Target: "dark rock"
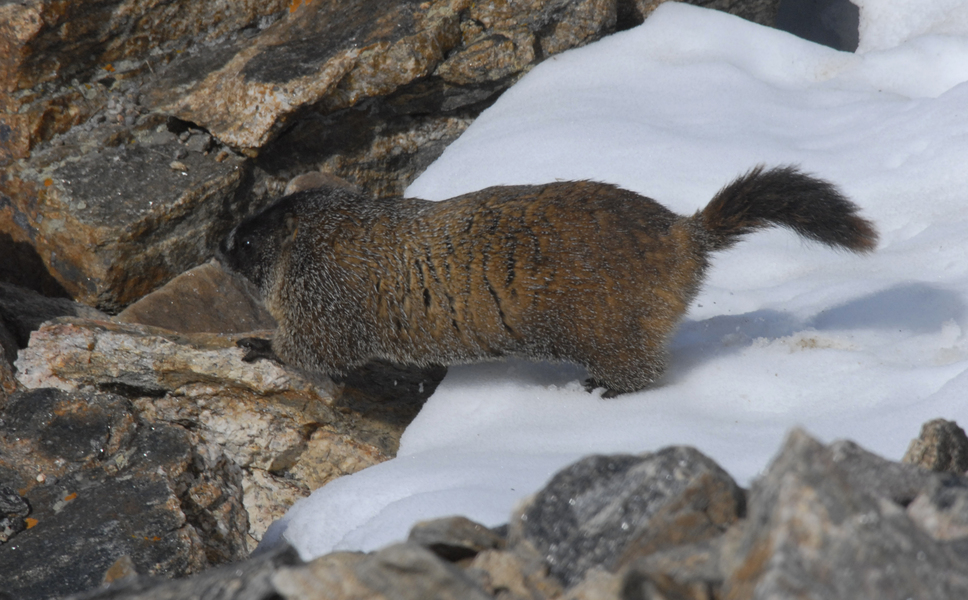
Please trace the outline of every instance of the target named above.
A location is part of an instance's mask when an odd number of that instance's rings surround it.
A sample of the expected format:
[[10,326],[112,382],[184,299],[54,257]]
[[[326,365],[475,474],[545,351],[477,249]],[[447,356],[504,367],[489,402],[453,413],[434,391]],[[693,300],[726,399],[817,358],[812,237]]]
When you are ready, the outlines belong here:
[[17,492],[5,485],[0,484],[0,543],[4,543],[14,536],[27,528],[27,524],[24,519],[30,512],[30,507],[26,500],[20,496]]
[[281,598],[271,580],[277,572],[288,567],[297,567],[303,564],[295,550],[286,545],[278,549],[240,563],[212,569],[193,577],[172,581],[166,581],[160,578],[140,577],[125,579],[89,592],[71,596],[64,600],[176,600],[199,599],[238,600],[277,600]]
[[442,560],[428,550],[416,544],[403,543],[390,546],[369,555],[350,553],[336,553],[318,558],[302,566],[281,569],[270,579],[281,597],[305,600],[323,600],[329,598],[344,600],[365,600],[376,598],[391,600],[457,599],[484,600],[491,598],[475,582],[456,567]]
[[912,441],[901,462],[918,465],[932,471],[964,474],[968,469],[968,437],[963,429],[955,422],[942,419],[936,419],[923,424],[919,437]]
[[[801,431],[793,431],[764,476],[753,485],[749,498],[749,515],[734,555],[725,558],[728,575],[721,591],[723,598],[790,598],[819,597],[832,599],[939,598],[968,597],[968,559],[933,539],[911,519],[897,500],[909,496],[907,488],[913,479],[902,464],[895,469],[880,468],[866,453],[855,451],[856,446],[840,443],[825,447]],[[931,480],[941,476],[919,471]],[[899,475],[899,481],[883,481]]]
[[274,329],[276,325],[274,320],[258,299],[258,290],[247,280],[227,272],[215,261],[211,261],[180,275],[162,287],[136,302],[117,315],[116,320],[120,322],[138,323],[185,333],[239,333]]
[[524,540],[532,544],[548,563],[551,573],[567,585],[573,585],[582,579],[588,569],[597,566],[613,570],[635,557],[676,544],[698,541],[718,535],[744,514],[744,493],[718,465],[694,449],[686,447],[670,447],[653,454],[586,457],[555,475],[546,487],[527,503],[510,525],[509,542],[512,547]]
[[[33,147],[86,121],[114,99],[115,117],[126,107],[119,93],[133,79],[152,72],[196,44],[206,45],[282,13],[290,4],[289,0],[235,3],[219,6],[187,0],[147,4],[131,0],[76,0],[66,4],[52,0],[41,0],[28,3],[8,2],[0,5],[0,91],[0,166],[27,156]],[[130,92],[139,101],[138,92]]]
[[857,49],[859,41],[859,7],[848,0],[780,0],[776,15],[776,27],[810,41],[828,46],[837,50],[853,52]]
[[243,160],[232,153],[219,163],[214,156],[190,152],[182,161],[184,169],[172,170],[170,157],[178,143],[147,145],[140,140],[155,127],[133,132],[115,124],[91,133],[76,129],[63,137],[65,144],[34,153],[0,180],[0,195],[11,199],[5,207],[0,206],[0,230],[32,245],[52,275],[75,300],[114,313],[186,270],[209,258],[229,225],[248,208],[240,188],[247,175]]
[[0,283],[0,343],[3,347],[3,353],[9,363],[13,363],[16,359],[18,350],[27,347],[31,332],[39,328],[42,323],[51,319],[62,316],[77,316],[87,318],[106,318],[105,314],[89,307],[63,298],[47,298],[31,290],[5,283]]
[[[23,232],[14,232],[19,234],[16,240],[10,232],[0,231],[0,256],[4,256],[5,260],[0,262],[0,282],[12,284],[32,290],[44,296],[70,299],[70,295],[64,287],[52,276],[31,242]],[[0,219],[6,219],[1,215],[10,210],[6,205],[11,200],[0,195]]]
[[47,598],[90,589],[99,585],[108,569],[122,556],[129,556],[139,572],[170,577],[182,576],[246,556],[246,514],[242,506],[241,472],[224,461],[213,464],[197,452],[189,433],[180,427],[139,422],[130,403],[118,396],[87,391],[70,394],[48,388],[14,394],[3,413],[0,434],[0,475],[23,495],[37,524],[0,547],[0,572],[5,573],[5,589],[20,599]]
[[408,542],[418,544],[427,548],[443,559],[453,562],[472,557],[483,551],[503,548],[506,540],[487,527],[463,517],[449,517],[415,524],[409,533]]

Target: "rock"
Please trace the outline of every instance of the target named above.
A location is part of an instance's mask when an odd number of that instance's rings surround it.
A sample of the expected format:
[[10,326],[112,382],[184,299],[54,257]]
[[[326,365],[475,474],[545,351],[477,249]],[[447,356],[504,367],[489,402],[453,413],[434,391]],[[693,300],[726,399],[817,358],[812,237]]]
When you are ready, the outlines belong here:
[[561,585],[549,575],[547,567],[538,556],[527,553],[487,550],[480,553],[468,564],[467,573],[476,579],[486,592],[497,597],[536,600],[559,597],[562,593]]
[[[349,3],[320,1],[299,5],[291,18],[279,20],[241,48],[233,49],[234,55],[216,69],[199,73],[198,79],[187,85],[172,85],[163,77],[147,90],[148,103],[161,112],[201,126],[224,143],[245,151],[259,149],[302,109],[319,104],[327,112],[349,107],[368,97],[386,95],[404,83],[427,74],[455,44],[459,34],[457,13],[462,7],[443,2],[417,4],[399,1],[378,3],[373,0],[358,0]],[[184,82],[183,70],[177,67],[167,72]]]
[[719,593],[726,576],[723,565],[724,557],[730,557],[744,530],[744,521],[739,521],[722,535],[700,542],[673,547],[636,558],[616,578],[621,580],[622,600],[633,600],[659,598],[706,600],[721,597]]
[[27,502],[17,492],[5,485],[0,484],[0,543],[8,542],[14,536],[28,528],[25,519],[30,513],[30,508]]
[[[524,71],[543,57],[596,39],[614,28],[614,4],[604,0],[573,2],[546,0],[523,7],[504,1],[478,5],[464,0],[441,0],[419,4],[401,1],[355,0],[351,3],[326,1],[298,5],[291,18],[279,20],[242,47],[227,49],[231,57],[213,70],[192,69],[193,57],[185,57],[148,88],[146,101],[158,111],[200,125],[224,143],[253,154],[308,108],[323,115],[356,105],[369,98],[389,95],[403,86],[434,73],[447,80],[447,74],[460,73],[450,83],[465,85],[491,82]],[[534,46],[540,46],[543,56],[534,56]]]
[[2,415],[3,427],[0,437],[0,474],[26,499],[34,525],[0,547],[0,572],[4,572],[4,590],[23,600],[60,596],[96,587],[115,562],[126,555],[141,573],[174,577],[195,573],[213,565],[237,560],[246,556],[246,515],[241,502],[241,472],[224,461],[214,465],[196,451],[190,435],[180,427],[139,422],[130,403],[119,396],[90,391],[67,393],[51,389],[21,392],[12,397]]
[[[728,575],[720,595],[730,598],[791,598],[820,597],[832,599],[919,598],[968,597],[968,558],[929,537],[907,514],[896,498],[908,495],[906,487],[917,478],[909,476],[913,467],[898,464],[892,469],[879,468],[865,453],[857,452],[842,443],[825,447],[801,431],[793,431],[763,477],[751,487],[746,529],[732,556],[726,557]],[[873,487],[869,484],[876,477],[889,479],[899,474],[901,481],[881,481]],[[940,476],[921,471],[925,483]],[[867,472],[872,464],[877,472]]]
[[[943,541],[959,541],[968,542],[968,478],[960,477],[933,478],[928,485],[906,508],[908,516],[923,530],[936,540]],[[968,559],[968,553],[964,553],[964,559]]]
[[184,333],[240,333],[275,329],[275,320],[261,304],[258,291],[251,283],[224,270],[217,261],[210,261],[178,276],[162,287],[129,306],[115,317],[118,322],[138,323]]
[[63,600],[162,600],[185,599],[254,600],[277,600],[281,598],[271,580],[276,573],[285,568],[298,566],[303,564],[295,550],[286,545],[272,552],[263,554],[240,563],[212,569],[193,577],[172,581],[142,576],[120,580],[89,592],[71,596]]
[[586,574],[585,578],[564,593],[561,600],[612,600],[620,597],[622,590],[622,579],[618,576],[598,568],[592,568]]
[[369,555],[337,553],[318,558],[303,566],[280,569],[271,581],[282,597],[288,600],[315,600],[320,599],[361,600],[378,598],[390,600],[458,599],[485,600],[491,598],[462,572],[419,545],[405,543],[393,545]]
[[190,153],[180,161],[186,169],[172,170],[170,157],[178,141],[153,146],[143,142],[153,125],[132,132],[119,125],[106,125],[88,133],[77,129],[62,137],[63,145],[35,151],[29,159],[17,163],[0,182],[0,231],[8,232],[15,241],[31,244],[52,276],[74,299],[113,314],[179,274],[211,257],[218,242],[234,221],[249,208],[240,188],[247,176],[244,161],[233,153],[219,163],[212,155]]
[[785,0],[780,2],[776,15],[776,27],[810,41],[828,46],[837,50],[848,52],[855,52],[859,44],[859,6],[848,0]]
[[510,523],[509,544],[513,547],[524,540],[533,545],[549,565],[550,572],[568,586],[577,584],[592,566],[614,571],[635,557],[677,544],[702,540],[718,535],[744,514],[744,493],[718,465],[694,449],[686,447],[670,447],[653,454],[600,456],[586,458],[557,473],[548,484],[522,507]]
[[932,471],[964,474],[968,469],[968,437],[963,429],[958,426],[956,422],[942,419],[936,419],[923,424],[919,437],[912,441],[901,462],[918,465]]
[[[9,233],[0,228],[0,256],[4,256],[6,260],[0,262],[0,282],[12,284],[32,290],[48,297],[66,298],[70,299],[70,295],[58,281],[52,277],[43,261],[29,240],[16,239]],[[7,210],[5,205],[12,201],[0,193],[0,216]]]
[[47,298],[31,290],[5,283],[0,283],[0,343],[3,347],[3,353],[9,363],[13,363],[16,359],[18,350],[27,346],[31,332],[39,328],[43,322],[61,316],[78,316],[86,318],[106,318],[105,314],[84,305],[62,298]]
[[[961,598],[968,588],[968,478],[887,461],[843,440],[826,446],[795,430],[761,479],[750,489],[748,515],[741,519],[743,494],[709,459],[691,448],[671,447],[649,455],[590,456],[561,471],[511,519],[509,548],[503,549],[500,534],[458,516],[415,525],[410,540],[372,553],[336,552],[303,564],[293,557],[274,563],[265,556],[180,581],[167,582],[131,574],[138,561],[119,558],[110,570],[124,575],[115,584],[82,597],[91,599],[138,600],[191,597],[304,600],[382,598],[490,598],[530,600],[695,600],[763,598],[820,598],[862,600],[888,598]],[[527,525],[553,523],[553,507],[561,517],[552,536],[571,551],[549,545]],[[615,535],[613,524],[625,518],[632,533],[618,535],[617,550],[602,552],[606,545],[588,531]],[[572,571],[554,575],[548,571],[565,565],[570,560]],[[70,453],[84,444],[56,444]],[[443,560],[428,547],[439,550],[457,563]]]
[[205,45],[278,16],[289,7],[289,0],[275,0],[218,6],[184,0],[146,4],[130,0],[76,0],[67,5],[51,0],[38,0],[27,3],[6,3],[0,6],[0,89],[5,93],[0,96],[0,165],[26,157],[35,146],[86,121],[113,100],[113,117],[133,110],[140,100],[136,92],[120,89],[125,82],[150,73],[172,58],[197,45]]
[[427,548],[443,559],[453,562],[472,557],[483,551],[503,548],[506,539],[487,527],[463,517],[449,517],[422,522],[415,524],[409,533],[408,542],[418,544]]
[[329,381],[291,370],[271,361],[244,362],[235,341],[243,335],[181,334],[142,325],[75,319],[50,322],[32,335],[31,343],[18,358],[19,381],[29,389],[51,387],[69,392],[89,387],[111,390],[128,398],[143,421],[183,426],[189,423],[195,445],[211,464],[223,459],[241,467],[244,504],[249,516],[248,544],[253,548],[271,522],[280,517],[294,501],[339,476],[373,465],[394,456],[403,430],[427,396],[401,401],[402,406],[374,401],[358,404],[340,395],[341,388]]

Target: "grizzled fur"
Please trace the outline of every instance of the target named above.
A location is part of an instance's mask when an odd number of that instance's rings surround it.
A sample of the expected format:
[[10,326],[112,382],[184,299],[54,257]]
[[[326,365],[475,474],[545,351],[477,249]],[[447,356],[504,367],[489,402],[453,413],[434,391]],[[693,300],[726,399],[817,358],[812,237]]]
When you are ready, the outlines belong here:
[[221,245],[222,262],[257,283],[279,326],[272,348],[281,359],[296,366],[337,376],[374,358],[419,365],[467,363],[507,356],[576,362],[587,367],[594,385],[604,386],[610,395],[638,390],[654,382],[663,370],[665,344],[701,286],[711,252],[732,246],[744,233],[778,225],[825,244],[862,252],[873,250],[878,237],[871,223],[856,215],[858,209],[830,184],[788,167],[767,170],[758,167],[722,189],[702,211],[684,218],[652,200],[612,185],[585,181],[489,188],[440,202],[403,198],[378,200],[335,185],[286,196],[238,226]]

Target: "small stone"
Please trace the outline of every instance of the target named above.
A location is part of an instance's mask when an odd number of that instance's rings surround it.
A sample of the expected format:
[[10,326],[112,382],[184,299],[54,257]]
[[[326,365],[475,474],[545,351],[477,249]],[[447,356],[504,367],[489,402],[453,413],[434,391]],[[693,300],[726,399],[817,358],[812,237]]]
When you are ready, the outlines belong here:
[[186,149],[192,152],[203,153],[209,150],[212,145],[212,138],[210,135],[202,133],[195,133],[188,138],[185,142]]
[[130,555],[126,554],[117,559],[105,573],[102,583],[107,584],[122,580],[136,578],[138,574],[134,563]]
[[936,472],[948,472],[962,474],[968,471],[968,437],[963,429],[955,422],[942,419],[937,419],[926,422],[922,427],[919,438],[913,439],[901,462],[917,465]]
[[169,165],[171,169],[178,171],[187,171],[188,167],[183,163],[179,161],[172,161]]
[[483,551],[502,548],[505,542],[504,538],[485,526],[463,517],[449,517],[416,523],[409,533],[408,541],[422,545],[444,559],[453,562],[472,557]]

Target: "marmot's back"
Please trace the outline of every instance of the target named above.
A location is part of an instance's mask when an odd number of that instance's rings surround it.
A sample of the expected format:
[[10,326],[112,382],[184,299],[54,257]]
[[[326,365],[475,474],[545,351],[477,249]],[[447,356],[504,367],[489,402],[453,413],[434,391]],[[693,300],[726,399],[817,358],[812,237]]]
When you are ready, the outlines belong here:
[[272,345],[282,359],[302,367],[337,375],[374,358],[421,365],[462,363],[506,356],[572,361],[588,367],[594,385],[606,386],[611,394],[632,391],[650,385],[662,373],[665,344],[700,287],[710,252],[727,247],[748,231],[774,225],[786,226],[812,239],[857,251],[872,250],[877,238],[872,226],[829,184],[786,167],[769,171],[755,169],[723,189],[704,210],[690,217],[680,217],[650,199],[605,183],[563,182],[537,186],[492,187],[440,203],[412,199],[376,200],[338,188],[321,188],[290,196],[240,225],[223,244],[224,262],[259,283],[268,306],[281,325]]

